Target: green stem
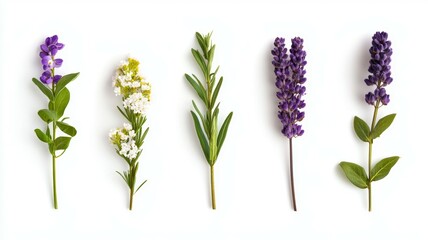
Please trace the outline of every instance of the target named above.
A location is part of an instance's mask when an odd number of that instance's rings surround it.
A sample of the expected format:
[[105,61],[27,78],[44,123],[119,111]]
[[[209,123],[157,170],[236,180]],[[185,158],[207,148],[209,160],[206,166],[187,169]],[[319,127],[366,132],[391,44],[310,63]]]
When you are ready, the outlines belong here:
[[[368,200],[369,202],[368,211],[371,211],[372,207],[372,195],[371,180],[370,182],[371,177],[371,173],[372,157],[372,151],[373,141],[372,139],[369,143],[368,163],[369,182],[368,183]],[[371,128],[370,132],[372,132],[375,126],[378,112],[380,101],[379,99],[376,103],[375,107],[372,121]]]
[[132,210],[133,204],[133,199],[134,193],[133,195],[134,191],[133,189],[130,189],[130,199],[129,206],[129,210]]
[[[53,182],[54,208],[57,209],[58,209],[57,193],[56,188],[56,166],[55,143],[52,143],[53,147],[52,156],[52,168]],[[56,137],[56,129],[57,125],[56,124],[56,120],[54,120],[53,123],[53,141],[55,141]],[[55,86],[53,81],[52,84],[52,91],[54,95],[54,99],[55,97]],[[54,103],[53,105],[55,105]]]
[[215,191],[214,180],[214,166],[210,166],[211,183],[211,191],[212,205],[212,209],[214,209],[215,211],[216,207]]
[[293,165],[293,161],[292,144],[292,138],[290,138],[289,141],[290,160],[290,178],[291,184],[292,198],[292,202],[294,211],[297,211],[296,204],[295,194],[294,183]]

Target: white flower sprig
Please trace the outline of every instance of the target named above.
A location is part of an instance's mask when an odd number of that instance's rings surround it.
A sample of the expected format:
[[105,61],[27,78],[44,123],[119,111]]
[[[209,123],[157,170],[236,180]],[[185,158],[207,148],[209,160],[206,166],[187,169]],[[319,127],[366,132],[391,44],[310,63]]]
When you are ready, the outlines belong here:
[[142,151],[142,146],[149,129],[148,126],[143,132],[143,126],[147,119],[146,114],[150,102],[151,86],[139,73],[138,67],[140,62],[132,58],[128,58],[126,61],[122,61],[113,78],[114,93],[118,96],[122,95],[123,108],[117,107],[120,112],[128,121],[128,123],[124,123],[123,127],[111,130],[109,135],[110,141],[116,148],[116,152],[125,160],[130,168],[122,173],[118,172],[127,184],[130,190],[130,198],[129,209],[132,210],[133,200],[134,195],[144,184],[147,180],[143,181],[135,190],[136,176],[139,165],[138,159]]

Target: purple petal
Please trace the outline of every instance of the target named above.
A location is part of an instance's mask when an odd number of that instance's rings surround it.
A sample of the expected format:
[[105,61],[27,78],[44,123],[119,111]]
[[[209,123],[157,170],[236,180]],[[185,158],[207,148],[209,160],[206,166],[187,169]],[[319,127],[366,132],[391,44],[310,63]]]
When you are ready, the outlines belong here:
[[49,51],[49,49],[47,45],[46,44],[42,44],[41,46],[40,44],[40,49],[44,52],[48,53]]
[[65,45],[61,43],[57,43],[56,46],[58,50],[64,49],[63,48],[64,46]]
[[55,84],[58,83],[58,82],[61,78],[63,76],[59,75],[55,75],[53,78],[53,80]]
[[52,46],[50,47],[51,53],[52,54],[50,55],[55,56],[58,51],[57,47],[56,46]]
[[58,37],[59,36],[55,35],[51,37],[51,41],[50,44],[56,44],[58,41]]
[[63,60],[61,59],[55,59],[55,61],[54,66],[59,68],[59,66],[60,68],[63,62]]

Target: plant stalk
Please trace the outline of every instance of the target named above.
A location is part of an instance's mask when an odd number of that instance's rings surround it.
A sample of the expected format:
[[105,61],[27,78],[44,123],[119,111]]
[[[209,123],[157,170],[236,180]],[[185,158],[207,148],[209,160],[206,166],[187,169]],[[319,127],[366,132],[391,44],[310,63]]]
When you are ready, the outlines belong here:
[[[52,163],[52,170],[53,182],[54,208],[57,209],[58,209],[57,193],[56,188],[56,162],[55,147],[55,143],[51,143],[53,144]],[[55,141],[56,137],[56,120],[55,120],[52,122],[53,126],[53,135],[52,133],[53,139],[51,140]],[[55,85],[53,80],[52,85],[52,92],[54,96],[54,100],[55,98]],[[55,111],[55,104],[53,104],[53,107]]]
[[290,164],[290,178],[291,184],[292,198],[292,202],[294,211],[297,211],[295,196],[294,182],[293,165],[293,161],[292,144],[292,138],[289,139],[289,140]]
[[129,206],[129,210],[132,210],[133,204],[133,198],[134,194],[133,189],[130,189],[130,199]]
[[[369,200],[368,211],[370,212],[372,208],[372,195],[371,180],[370,182],[371,177],[371,173],[372,157],[372,151],[373,141],[372,139],[369,143],[368,163],[369,182],[368,183],[368,202]],[[377,100],[376,103],[373,116],[370,132],[372,132],[375,126],[378,112],[380,101],[381,100]]]
[[216,204],[215,193],[214,176],[214,166],[210,166],[211,185],[211,193],[212,209],[215,210],[216,208]]

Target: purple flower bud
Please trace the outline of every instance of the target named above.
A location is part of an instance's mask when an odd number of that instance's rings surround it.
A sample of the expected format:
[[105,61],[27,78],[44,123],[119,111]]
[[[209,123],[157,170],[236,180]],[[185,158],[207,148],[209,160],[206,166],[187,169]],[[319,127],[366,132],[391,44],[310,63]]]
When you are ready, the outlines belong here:
[[306,78],[303,76],[307,73],[304,68],[306,64],[305,58],[307,53],[303,49],[303,39],[297,37],[292,39],[292,43],[289,57],[287,54],[287,50],[285,47],[285,38],[276,38],[274,44],[274,48],[271,52],[273,56],[272,64],[275,66],[274,72],[276,76],[276,82],[275,84],[278,89],[277,96],[279,100],[278,107],[279,109],[278,116],[283,126],[281,131],[287,138],[291,138],[301,136],[304,132],[301,126],[296,123],[304,119],[305,114],[299,110],[305,107],[305,102],[300,98],[306,93],[306,88],[302,84],[306,82]]

